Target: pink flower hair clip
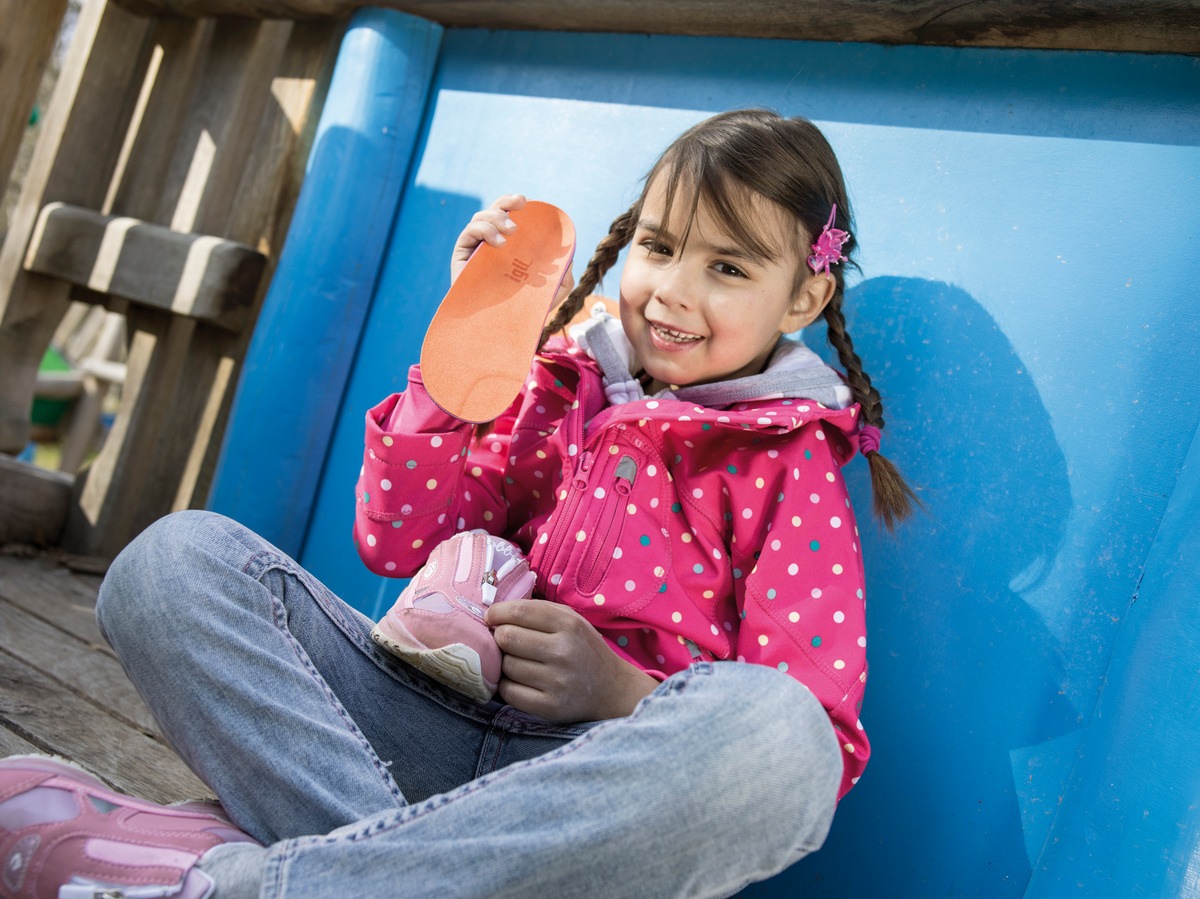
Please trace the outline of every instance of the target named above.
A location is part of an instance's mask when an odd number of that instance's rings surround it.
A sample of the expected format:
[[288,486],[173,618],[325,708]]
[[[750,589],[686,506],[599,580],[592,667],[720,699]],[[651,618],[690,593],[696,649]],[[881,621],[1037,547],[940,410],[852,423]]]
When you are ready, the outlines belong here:
[[830,266],[845,261],[847,257],[841,254],[843,246],[850,237],[850,233],[833,227],[836,216],[837,209],[836,202],[832,207],[828,221],[815,243],[811,247],[814,254],[808,257],[808,264],[815,273],[821,273],[830,274]]

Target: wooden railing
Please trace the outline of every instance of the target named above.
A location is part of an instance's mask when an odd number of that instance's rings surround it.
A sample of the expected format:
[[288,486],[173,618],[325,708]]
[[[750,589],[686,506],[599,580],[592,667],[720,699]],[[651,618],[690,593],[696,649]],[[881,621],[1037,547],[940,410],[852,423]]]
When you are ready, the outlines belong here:
[[[28,440],[30,411],[40,358],[71,300],[100,304],[125,314],[129,336],[127,373],[117,420],[98,458],[74,480],[48,475],[7,459],[0,468],[0,539],[62,540],[74,552],[111,556],[145,525],[170,509],[203,505],[236,378],[259,303],[282,245],[340,36],[341,21],[307,22],[138,15],[104,0],[86,1],[0,254],[0,452],[18,454]],[[4,108],[28,111],[66,3],[62,0],[7,0],[2,77]],[[0,161],[11,167],[12,145],[22,133],[15,114],[0,135]],[[14,30],[7,21],[8,8],[17,10]]]
[[[111,556],[146,524],[173,508],[204,505],[242,356],[281,249],[344,24],[355,9],[372,5],[401,10],[450,26],[665,33],[846,41],[1200,53],[1200,4],[1192,0],[1091,0],[1066,4],[1013,0],[966,4],[953,0],[846,0],[840,3],[745,0],[630,4],[625,0],[86,0],[19,202],[0,250],[0,455],[0,510],[0,540],[60,541],[74,552]],[[99,457],[76,478],[46,473],[10,459],[26,446],[38,363],[72,299],[103,305],[128,316],[128,366],[119,415]],[[0,0],[0,176],[6,179],[68,0]]]

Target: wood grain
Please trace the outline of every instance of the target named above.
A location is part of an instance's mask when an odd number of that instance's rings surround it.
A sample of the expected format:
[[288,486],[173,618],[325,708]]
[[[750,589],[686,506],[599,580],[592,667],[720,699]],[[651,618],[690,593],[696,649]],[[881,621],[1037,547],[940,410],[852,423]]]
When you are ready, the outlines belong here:
[[303,19],[344,17],[365,5],[397,9],[452,27],[704,35],[904,44],[925,44],[1192,53],[1200,51],[1200,5],[1190,0],[1071,0],[1049,4],[1038,0],[996,0],[968,3],[952,0],[848,0],[837,3],[784,0],[684,0],[650,3],[639,0],[115,0],[127,9],[143,14]]
[[11,542],[47,546],[55,545],[63,532],[73,481],[69,475],[49,471],[0,455],[0,533],[0,545]]
[[162,740],[149,713],[99,633],[93,614],[100,577],[72,571],[48,555],[21,557],[0,555],[0,755],[50,753],[77,761],[119,789],[160,803],[211,796],[210,792]]
[[265,269],[266,257],[251,248],[231,240],[179,232],[134,218],[110,216],[68,204],[54,203],[43,209],[26,255],[25,269],[67,281],[100,294],[116,296],[236,331],[245,327]]

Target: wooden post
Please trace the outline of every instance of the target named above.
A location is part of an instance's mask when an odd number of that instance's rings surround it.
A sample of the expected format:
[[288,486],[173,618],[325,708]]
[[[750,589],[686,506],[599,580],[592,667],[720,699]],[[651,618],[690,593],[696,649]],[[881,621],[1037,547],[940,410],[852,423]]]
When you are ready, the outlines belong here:
[[0,0],[0,20],[5,26],[0,32],[0,185],[7,184],[34,105],[38,89],[55,44],[55,39],[67,6],[67,0]]
[[28,442],[30,412],[39,362],[69,302],[69,285],[23,271],[25,250],[42,206],[55,199],[91,208],[100,208],[119,155],[137,92],[128,89],[142,68],[146,22],[100,0],[88,0],[77,25],[75,38],[43,125],[34,158],[0,254],[0,452],[18,454]]

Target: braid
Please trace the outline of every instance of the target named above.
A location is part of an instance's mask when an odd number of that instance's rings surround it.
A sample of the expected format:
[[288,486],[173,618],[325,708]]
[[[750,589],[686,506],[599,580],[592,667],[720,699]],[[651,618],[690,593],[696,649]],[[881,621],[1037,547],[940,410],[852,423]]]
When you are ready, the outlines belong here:
[[[841,307],[842,295],[839,290],[822,313],[827,325],[827,340],[837,353],[841,364],[847,375],[847,381],[855,400],[862,407],[862,422],[883,430],[884,424],[882,398],[863,368],[861,360],[854,349]],[[889,531],[893,531],[897,522],[904,520],[913,512],[913,506],[924,507],[920,500],[893,463],[876,450],[867,450],[864,454],[868,462],[872,479],[873,505],[875,515]]]
[[632,238],[640,208],[640,201],[612,222],[608,233],[599,243],[595,252],[589,261],[578,282],[567,298],[558,308],[545,326],[539,344],[539,351],[550,337],[562,330],[578,313],[587,297],[593,293],[605,274],[615,263],[621,251]]

